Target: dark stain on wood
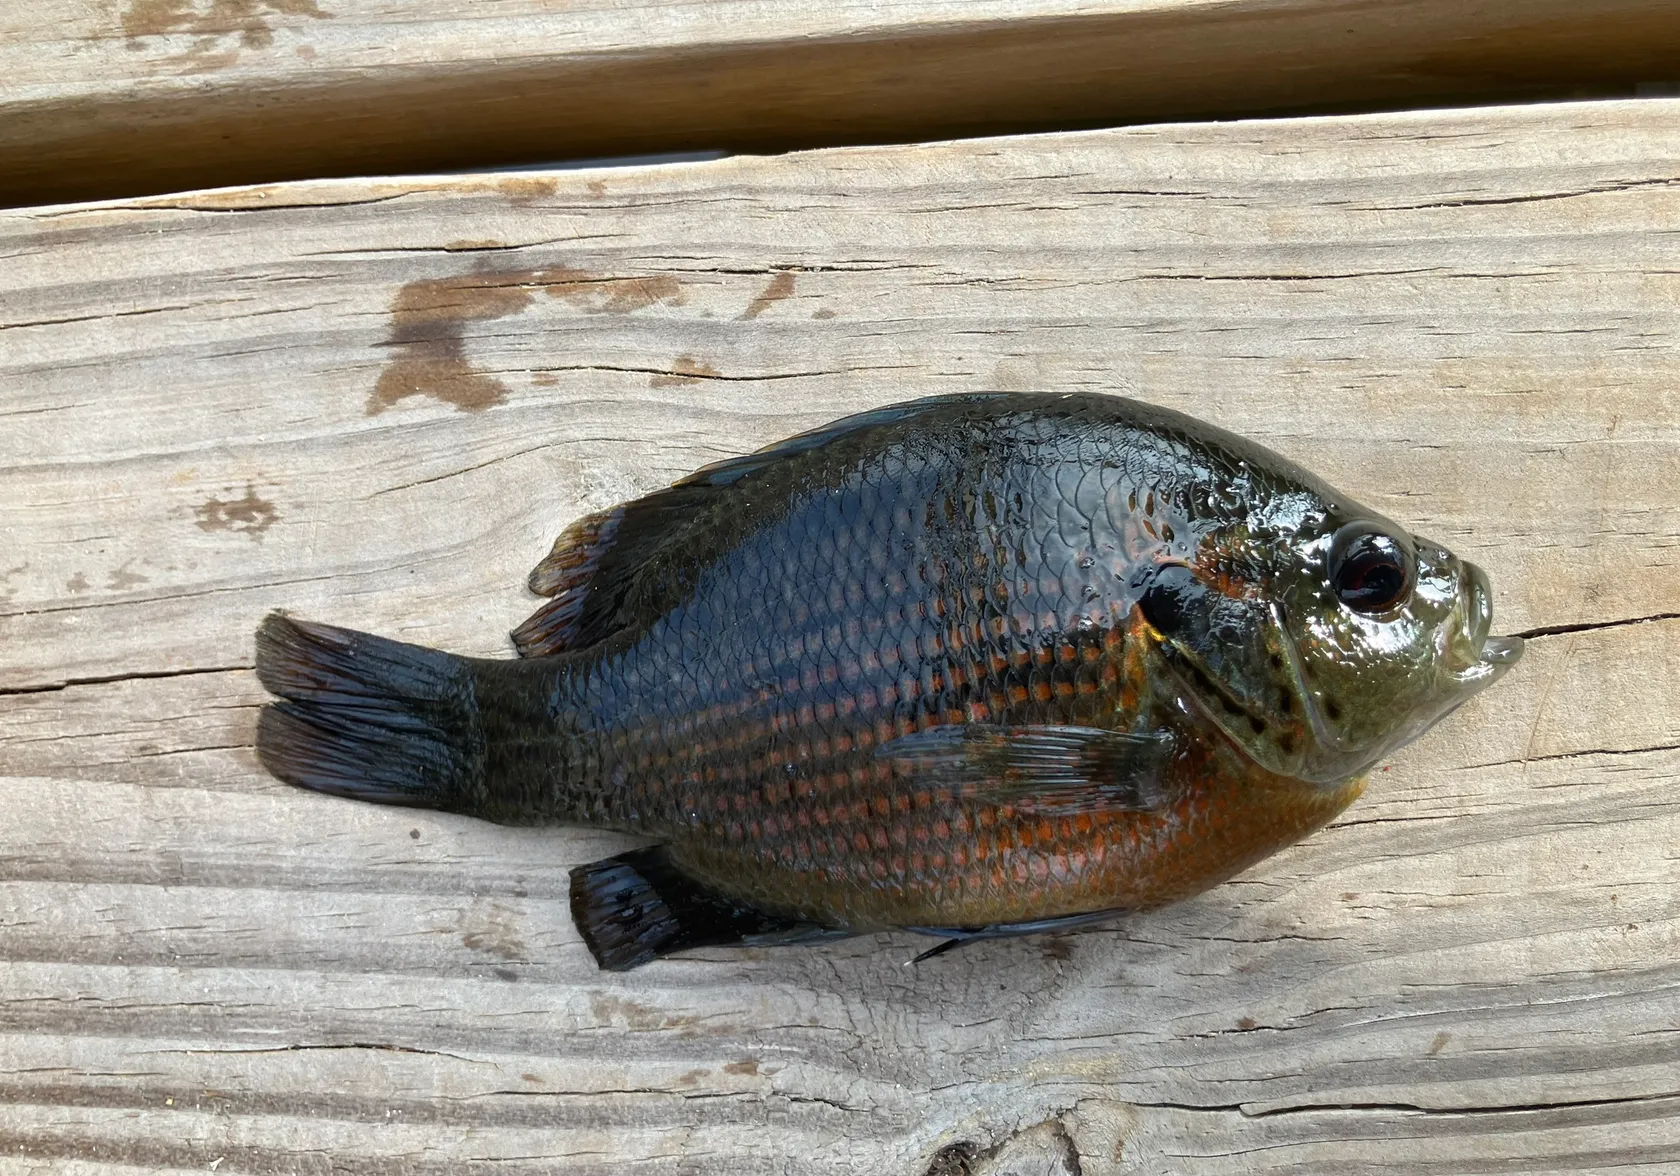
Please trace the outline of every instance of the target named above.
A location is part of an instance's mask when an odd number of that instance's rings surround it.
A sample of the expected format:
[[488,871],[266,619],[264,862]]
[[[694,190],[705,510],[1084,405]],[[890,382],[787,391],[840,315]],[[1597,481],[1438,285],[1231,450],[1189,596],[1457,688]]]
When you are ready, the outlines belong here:
[[556,385],[558,381],[556,373],[544,371],[535,373],[532,378],[533,385],[540,387],[551,387]]
[[83,572],[77,570],[66,584],[68,591],[75,593],[87,591],[91,586],[86,579]]
[[479,412],[506,401],[507,389],[501,381],[472,367],[466,360],[463,331],[466,323],[496,319],[519,312],[531,303],[532,295],[523,283],[524,274],[476,273],[457,277],[416,280],[401,287],[393,303],[391,332],[388,342],[397,352],[380,376],[366,407],[367,416],[376,415],[409,396],[429,396],[467,412]]
[[213,497],[194,508],[197,526],[205,532],[224,531],[246,535],[255,541],[261,541],[263,535],[280,516],[274,504],[255,495],[254,486],[248,485],[243,498],[224,500]]
[[512,912],[496,903],[484,908],[470,908],[462,912],[460,917],[461,943],[469,949],[486,953],[508,961],[523,961],[527,959],[527,947],[517,933]]
[[653,375],[650,379],[650,387],[659,388],[694,383],[709,378],[717,378],[722,374],[715,366],[691,356],[683,355],[674,360],[670,372]]
[[[621,1024],[628,1030],[638,1032],[675,1030],[692,1033],[704,1024],[704,1018],[692,1014],[669,1013],[633,1000],[607,994],[591,994],[590,999],[592,1011],[597,1021],[610,1024]],[[719,1026],[720,1033],[729,1031]]]
[[9,584],[10,580],[28,569],[29,565],[27,561],[0,573],[0,603],[10,601],[16,594],[17,589]]
[[107,587],[111,590],[121,590],[150,582],[149,577],[128,570],[128,565],[126,564],[109,573]]
[[680,282],[672,275],[657,275],[625,278],[598,275],[564,265],[533,272],[532,280],[551,297],[563,300],[589,313],[629,314],[658,304],[681,305],[686,301]]
[[723,1070],[726,1074],[751,1076],[759,1074],[759,1063],[757,1058],[749,1058],[724,1065]]
[[787,298],[794,293],[796,282],[795,274],[790,271],[783,271],[776,274],[757,297],[750,303],[741,317],[744,320],[754,319],[775,303]]
[[229,38],[236,38],[243,49],[262,49],[271,46],[274,40],[270,19],[275,16],[301,16],[316,19],[332,19],[332,14],[321,9],[316,0],[210,0],[207,6],[188,0],[131,0],[119,18],[130,49],[140,49],[143,38],[185,34],[199,38],[186,56],[199,59]]
[[518,177],[499,181],[496,185],[497,190],[508,197],[513,204],[523,206],[553,195],[557,192],[557,182],[552,179],[533,177]]
[[813,313],[812,318],[818,320],[827,320],[836,317],[836,313],[833,309],[824,307],[818,310]]
[[386,343],[397,351],[381,374],[365,410],[374,416],[410,396],[429,396],[468,412],[478,412],[507,401],[508,389],[501,380],[472,366],[465,357],[465,325],[503,318],[528,308],[537,290],[589,313],[628,314],[660,303],[681,304],[684,300],[681,284],[671,275],[632,277],[602,276],[569,266],[559,265],[545,268],[503,271],[483,270],[455,277],[421,279],[404,284],[393,301],[391,333]]

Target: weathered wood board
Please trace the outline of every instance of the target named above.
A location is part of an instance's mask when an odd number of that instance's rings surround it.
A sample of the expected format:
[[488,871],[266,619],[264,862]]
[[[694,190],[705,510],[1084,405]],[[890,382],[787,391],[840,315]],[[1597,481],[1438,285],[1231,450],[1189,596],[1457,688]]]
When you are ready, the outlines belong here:
[[[1655,101],[1099,132],[594,173],[310,183],[0,216],[0,1172],[1203,1173],[1654,1172],[1680,1160],[1680,101]],[[624,844],[602,833],[515,830],[297,793],[263,776],[252,758],[251,628],[273,606],[467,652],[507,653],[504,633],[532,607],[522,576],[571,517],[841,413],[916,395],[983,388],[1124,389],[1256,436],[1489,568],[1499,631],[1532,633],[1529,655],[1507,680],[1398,758],[1343,820],[1236,881],[1180,908],[1070,935],[977,946],[910,970],[911,937],[745,953],[708,950],[622,976],[596,973],[564,908],[565,869]]]
[[404,0],[10,0],[0,7],[0,203],[31,204],[238,183],[689,149],[762,150],[1292,110],[1619,94],[1680,79],[1680,7],[1662,0],[1201,0],[574,0]]

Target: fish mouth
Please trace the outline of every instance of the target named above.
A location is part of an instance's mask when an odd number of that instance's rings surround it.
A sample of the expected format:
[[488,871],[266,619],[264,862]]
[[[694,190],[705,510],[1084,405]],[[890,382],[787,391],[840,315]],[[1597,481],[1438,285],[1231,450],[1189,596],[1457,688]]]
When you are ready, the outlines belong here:
[[1503,672],[1519,660],[1525,647],[1523,638],[1512,636],[1508,637],[1489,638],[1484,644],[1479,659],[1482,664],[1492,666]]
[[1489,637],[1492,620],[1492,594],[1490,582],[1485,572],[1475,564],[1465,561],[1462,565],[1460,596],[1461,625],[1457,635],[1449,641],[1448,658],[1459,681],[1478,689],[1490,684],[1510,669],[1521,657],[1524,647],[1523,639],[1515,636]]

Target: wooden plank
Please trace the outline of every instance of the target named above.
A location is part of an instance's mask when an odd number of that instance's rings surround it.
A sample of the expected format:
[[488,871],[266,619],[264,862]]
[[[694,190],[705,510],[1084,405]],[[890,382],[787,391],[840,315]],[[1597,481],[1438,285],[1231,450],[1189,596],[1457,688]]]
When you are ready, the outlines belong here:
[[[608,172],[304,184],[0,215],[0,1012],[0,1171],[216,1170],[802,1172],[1622,1171],[1680,1158],[1680,706],[1680,411],[1672,227],[1680,213],[1680,101],[1139,129]],[[595,972],[564,911],[565,869],[624,844],[599,832],[514,830],[297,794],[262,775],[251,755],[250,629],[273,605],[471,653],[505,654],[505,631],[531,607],[522,575],[573,516],[840,413],[929,392],[995,388],[1126,388],[1258,437],[1490,569],[1499,630],[1534,633],[1529,655],[1504,683],[1398,758],[1344,820],[1219,890],[1171,911],[1051,939],[982,945],[908,971],[909,937],[752,953],[709,951],[618,977]]]
[[16,0],[0,8],[0,203],[41,203],[236,183],[689,149],[765,150],[1290,110],[1616,94],[1680,79],[1680,10],[1662,0],[1520,0],[1472,5],[1455,0],[871,0],[658,0],[630,5],[615,0],[382,3],[377,0]]

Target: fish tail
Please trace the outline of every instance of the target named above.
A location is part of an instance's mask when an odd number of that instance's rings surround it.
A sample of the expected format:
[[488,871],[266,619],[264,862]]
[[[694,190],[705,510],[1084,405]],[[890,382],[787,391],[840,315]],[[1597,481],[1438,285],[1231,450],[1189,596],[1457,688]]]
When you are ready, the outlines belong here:
[[256,636],[256,671],[263,685],[282,700],[263,707],[258,723],[257,753],[264,766],[279,779],[304,788],[373,802],[476,813],[485,800],[485,740],[472,661],[457,656],[348,629],[300,621],[273,612],[262,621]]

